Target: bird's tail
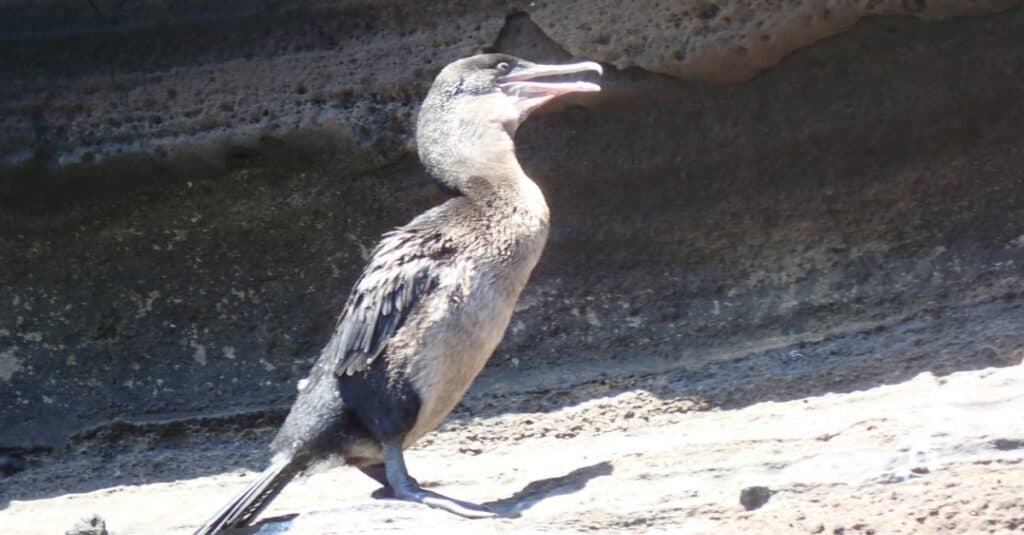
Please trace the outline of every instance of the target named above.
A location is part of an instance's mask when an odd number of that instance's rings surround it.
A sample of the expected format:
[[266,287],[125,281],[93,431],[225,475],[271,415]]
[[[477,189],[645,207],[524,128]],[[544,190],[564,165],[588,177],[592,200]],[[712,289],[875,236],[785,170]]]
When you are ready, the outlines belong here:
[[240,494],[220,510],[195,532],[195,535],[215,535],[221,533],[226,529],[245,525],[255,518],[280,492],[291,479],[302,469],[302,465],[294,460],[282,456],[282,458],[275,458],[269,466]]

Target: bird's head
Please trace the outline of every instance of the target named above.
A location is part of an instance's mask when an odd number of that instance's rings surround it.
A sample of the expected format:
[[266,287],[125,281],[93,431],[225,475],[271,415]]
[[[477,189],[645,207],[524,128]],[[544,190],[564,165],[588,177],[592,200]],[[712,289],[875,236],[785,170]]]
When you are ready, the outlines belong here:
[[437,76],[421,108],[417,125],[417,141],[420,158],[434,177],[459,190],[458,177],[500,168],[510,158],[515,162],[513,138],[517,129],[532,112],[555,97],[570,93],[600,91],[600,85],[570,78],[585,72],[603,73],[600,65],[590,61],[560,65],[540,65],[506,54],[484,54],[458,60],[448,65]]

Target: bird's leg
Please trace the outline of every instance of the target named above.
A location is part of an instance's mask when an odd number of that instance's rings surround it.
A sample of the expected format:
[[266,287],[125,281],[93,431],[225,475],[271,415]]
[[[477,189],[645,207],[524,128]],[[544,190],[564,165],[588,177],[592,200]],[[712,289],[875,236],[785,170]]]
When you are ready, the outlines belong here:
[[[394,497],[392,489],[387,479],[385,465],[382,463],[373,465],[358,467],[361,472],[379,483],[383,487],[373,492],[372,496],[376,498],[389,498]],[[419,486],[415,479],[410,477],[414,485]]]
[[424,504],[432,507],[441,509],[466,518],[485,518],[497,516],[494,512],[478,505],[453,499],[431,491],[424,490],[409,476],[405,464],[401,440],[383,442],[382,447],[385,460],[385,467],[386,479],[394,494],[395,498]]
[[371,496],[378,499],[385,498],[390,498],[394,497],[393,492],[387,480],[385,468],[385,464],[378,464],[357,468],[364,474],[378,482],[382,487],[372,492]]

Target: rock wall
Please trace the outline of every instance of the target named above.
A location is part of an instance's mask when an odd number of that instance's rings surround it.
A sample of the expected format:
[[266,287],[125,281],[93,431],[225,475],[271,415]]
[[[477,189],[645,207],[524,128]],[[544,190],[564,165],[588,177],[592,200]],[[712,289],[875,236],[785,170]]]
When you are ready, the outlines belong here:
[[[757,349],[826,338],[837,333],[995,300],[1019,300],[1024,287],[1024,131],[1024,10],[1019,7],[988,16],[920,21],[1002,9],[1016,2],[865,2],[795,3],[691,2],[672,8],[595,3],[459,4],[378,2],[134,4],[53,2],[0,4],[0,33],[3,37],[0,203],[0,341],[0,449],[52,446],[73,433],[115,420],[164,419],[286,406],[324,339],[378,234],[444,198],[415,162],[410,140],[415,109],[434,72],[450,60],[483,49],[505,51],[545,62],[583,55],[611,63],[602,94],[571,98],[524,125],[517,140],[522,161],[549,198],[554,220],[551,241],[485,379],[492,384],[571,361],[584,361],[592,371],[654,359],[694,366]],[[963,367],[1003,364],[1004,351],[981,352]],[[842,31],[832,39],[789,55],[774,68],[756,75],[797,48]]]
[[[3,40],[0,130],[0,165],[25,179],[56,170],[87,177],[90,185],[112,173],[94,163],[108,161],[117,176],[138,171],[165,179],[192,174],[216,175],[228,169],[251,164],[253,159],[314,153],[349,163],[351,171],[372,168],[406,155],[412,141],[412,116],[434,73],[450,60],[494,47],[508,15],[527,14],[556,44],[576,56],[593,58],[621,68],[636,67],[685,79],[722,82],[747,80],[797,49],[846,30],[866,15],[908,15],[926,20],[999,11],[1020,3],[1016,0],[716,0],[612,2],[496,2],[456,3],[334,0],[292,2],[219,0],[207,2],[46,1],[30,3],[0,2],[0,36]],[[0,180],[0,193],[20,185]]]
[[686,79],[725,82],[745,81],[778,62],[792,51],[847,30],[864,17],[884,15],[910,16],[925,20],[934,20],[953,16],[994,12],[1019,3],[1003,0],[972,2],[957,0],[796,0],[703,0],[680,2],[599,0],[584,4],[568,2],[543,2],[526,10],[543,30],[572,54],[614,64],[617,68],[637,67]]

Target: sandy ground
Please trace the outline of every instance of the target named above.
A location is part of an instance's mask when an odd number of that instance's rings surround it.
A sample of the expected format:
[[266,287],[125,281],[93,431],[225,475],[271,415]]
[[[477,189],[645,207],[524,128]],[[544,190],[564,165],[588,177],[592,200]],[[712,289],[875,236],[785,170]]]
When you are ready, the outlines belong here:
[[[395,531],[418,533],[642,532],[705,533],[1005,533],[1024,532],[1024,364],[939,375],[924,371],[902,381],[852,391],[752,403],[722,403],[721,397],[680,394],[681,384],[691,394],[715,383],[716,373],[671,368],[583,381],[570,390],[503,391],[499,380],[473,391],[451,421],[408,452],[410,471],[426,486],[458,498],[483,502],[505,518],[469,521],[420,506],[370,497],[377,485],[351,468],[322,466],[292,483],[264,514],[256,533],[320,534]],[[0,532],[15,534],[61,534],[81,518],[98,513],[113,534],[187,533],[247,483],[263,462],[265,445],[275,426],[252,424],[177,437],[166,430],[162,439],[103,436],[66,452],[63,460],[35,459],[31,468],[6,480],[7,494],[0,516]],[[1020,362],[1024,346],[1004,335],[986,348]],[[768,488],[768,502],[749,511],[741,503],[741,492],[754,485]],[[741,360],[728,366],[754,366]]]

